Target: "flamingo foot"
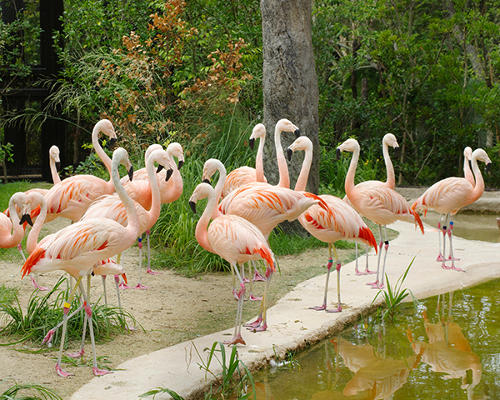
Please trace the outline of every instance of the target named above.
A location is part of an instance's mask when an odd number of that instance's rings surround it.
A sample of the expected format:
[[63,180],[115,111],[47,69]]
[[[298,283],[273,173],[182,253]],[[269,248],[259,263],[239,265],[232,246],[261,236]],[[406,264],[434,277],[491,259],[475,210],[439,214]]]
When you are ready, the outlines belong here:
[[97,367],[93,367],[92,369],[94,376],[101,376],[109,374],[113,373],[112,372],[112,371],[100,369]]
[[370,270],[367,268],[366,267],[365,274],[375,274],[378,272]]
[[257,327],[251,330],[255,333],[255,332],[259,332],[266,331],[267,329],[267,323],[264,322],[263,324],[258,327]]
[[309,307],[309,309],[311,309],[317,311],[321,311],[326,310],[326,304],[324,304],[320,306]]
[[460,258],[457,258],[449,256],[447,260],[450,261],[460,261]]
[[126,284],[123,282],[119,284],[119,288],[123,290],[130,289],[130,287]]
[[441,266],[442,269],[448,270],[452,267],[449,267],[445,264],[444,259]]
[[251,330],[258,327],[262,324],[262,317],[259,316],[254,322],[251,322],[244,325],[246,327],[250,329]]
[[146,273],[152,275],[160,275],[161,273],[161,272],[153,270],[150,268],[146,270]]
[[32,276],[32,283],[36,290],[37,289],[41,291],[47,291],[48,289],[47,287],[41,286],[37,283],[35,279]]
[[44,338],[42,342],[42,344],[50,344],[50,343],[52,340],[52,338],[55,333],[55,329],[50,329]]
[[232,292],[234,299],[238,301],[239,299],[236,289],[233,289]]
[[262,281],[262,282],[266,281],[266,278],[261,275],[258,271],[255,271],[253,278],[253,281]]
[[342,312],[342,306],[340,305],[335,309],[330,309],[332,310],[326,309],[324,310],[328,313],[335,313]]
[[378,286],[379,282],[378,279],[377,281],[371,282],[366,283],[366,285],[373,286]]
[[71,358],[75,359],[82,358],[84,354],[84,350],[83,347],[80,351],[72,353],[67,353],[66,355]]
[[381,283],[378,283],[371,288],[376,289],[380,289],[380,290],[384,289],[385,285]]
[[436,259],[437,262],[443,262],[444,260],[444,258],[440,252]]
[[242,334],[237,334],[239,335],[235,335],[230,341],[224,341],[224,344],[229,345],[235,345],[239,343],[239,344],[246,345],[246,343],[243,339],[241,335]]
[[457,267],[454,265],[453,265],[448,269],[454,270],[460,272],[467,272],[464,269]]
[[140,283],[138,283],[135,287],[134,289],[143,290],[147,290],[148,288],[148,287]]
[[262,300],[262,296],[258,296],[250,295],[249,298],[250,301],[260,301]]
[[356,269],[355,272],[355,274],[358,276],[365,275],[368,273],[366,272],[360,272],[360,271]]
[[250,283],[250,280],[248,278],[244,278],[243,281],[243,283]]
[[58,363],[56,363],[56,367],[55,367],[57,375],[58,375],[64,378],[73,375],[70,373],[66,372],[63,370],[62,369]]

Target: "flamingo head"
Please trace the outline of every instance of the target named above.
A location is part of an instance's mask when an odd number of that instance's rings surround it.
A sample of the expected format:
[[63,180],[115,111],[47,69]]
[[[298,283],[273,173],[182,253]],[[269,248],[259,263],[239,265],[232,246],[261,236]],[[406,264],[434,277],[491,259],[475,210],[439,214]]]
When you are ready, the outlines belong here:
[[112,147],[116,142],[117,140],[117,136],[114,128],[111,122],[107,119],[102,119],[95,125],[94,130],[98,130],[96,131],[101,132],[104,134],[109,137],[109,143]]
[[219,171],[219,176],[224,175],[225,177],[226,172],[225,168],[221,161],[212,158],[212,159],[207,160],[204,165],[202,177],[202,181],[205,183],[210,183],[210,178],[214,175],[216,171]]
[[178,159],[178,163],[177,168],[179,169],[183,166],[184,162],[184,154],[182,146],[178,143],[177,142],[173,142],[168,145],[167,150],[168,154],[172,157],[176,157]]
[[264,139],[266,135],[266,130],[264,124],[260,123],[259,123],[253,128],[252,133],[249,139],[249,145],[252,150],[253,150],[255,141],[257,139]]
[[60,152],[58,147],[54,145],[50,147],[49,152],[49,156],[55,163],[57,169],[59,169],[60,165]]
[[133,167],[129,159],[128,153],[124,148],[120,147],[115,150],[114,149],[112,160],[112,170],[113,172],[113,167],[117,169],[117,168],[120,164],[124,166],[126,168],[130,182],[133,178]]
[[290,162],[292,155],[292,153],[298,150],[300,151],[304,151],[308,150],[312,151],[313,147],[312,141],[306,136],[299,136],[287,149],[287,155]]
[[465,148],[463,153],[465,158],[470,161],[472,158],[472,151],[471,147],[467,147]]
[[287,119],[282,119],[277,122],[276,126],[276,130],[279,132],[290,132],[294,133],[296,137],[300,136],[300,129],[295,125]]
[[193,212],[196,213],[196,203],[200,200],[208,197],[214,190],[210,184],[203,182],[199,184],[198,185],[193,192],[189,200],[189,204]]
[[172,174],[175,167],[176,167],[167,151],[160,149],[155,149],[150,155],[148,159],[159,164],[157,171],[158,173],[162,168],[166,168],[166,176],[165,181],[168,181]]
[[476,159],[476,160],[484,162],[487,166],[492,163],[486,151],[481,148],[477,148],[472,154],[472,159]]
[[350,152],[355,152],[356,150],[359,151],[360,147],[358,141],[355,139],[351,138],[349,139],[348,139],[339,146],[337,148],[337,156],[339,157],[341,152],[345,151]]
[[9,206],[14,205],[16,209],[20,211],[21,218],[18,224],[22,225],[26,222],[32,225],[30,214],[29,215],[30,207],[29,200],[26,194],[22,192],[15,192],[11,197],[9,201]]
[[149,157],[154,151],[159,150],[163,150],[163,149],[162,145],[158,144],[152,144],[146,149],[145,156],[145,160],[147,161]]
[[383,143],[386,144],[391,147],[395,148],[399,148],[399,145],[395,136],[391,133],[387,133],[385,136],[384,134]]

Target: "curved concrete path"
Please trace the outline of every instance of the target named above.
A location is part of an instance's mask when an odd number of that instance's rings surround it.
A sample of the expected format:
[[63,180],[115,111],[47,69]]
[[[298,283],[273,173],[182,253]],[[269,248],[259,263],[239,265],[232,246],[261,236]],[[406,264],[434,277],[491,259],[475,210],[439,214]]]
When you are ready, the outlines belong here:
[[[318,276],[300,284],[268,311],[269,330],[262,333],[242,332],[247,345],[239,347],[239,357],[251,370],[261,366],[276,355],[283,357],[287,350],[300,348],[341,330],[348,323],[355,321],[359,315],[373,307],[372,300],[377,292],[365,284],[374,279],[373,275],[357,277],[354,273],[354,261],[342,267],[342,300],[346,305],[342,313],[334,314],[312,311],[308,307],[320,304],[322,300],[325,276]],[[456,256],[462,259],[456,264],[465,269],[466,273],[443,270],[435,260],[437,253],[437,232],[427,225],[425,235],[415,231],[413,224],[398,222],[390,226],[401,233],[390,245],[386,271],[391,282],[395,282],[415,255],[415,261],[406,280],[406,285],[418,299],[469,286],[500,277],[500,244],[466,240],[456,237],[454,243]],[[100,378],[94,378],[72,395],[71,400],[105,399],[110,400],[137,399],[140,394],[156,387],[170,388],[186,398],[195,396],[203,391],[209,383],[210,375],[206,376],[199,366],[199,360],[196,349],[201,353],[215,342],[231,338],[232,329],[202,337],[128,360],[117,367],[118,371]],[[333,305],[336,299],[336,274],[334,270],[330,282],[329,303]],[[217,374],[220,370],[218,363],[214,362],[212,371]],[[376,265],[376,258],[372,255],[370,263],[373,269]],[[170,399],[168,395],[158,395],[155,399]],[[360,264],[364,266],[364,257]]]

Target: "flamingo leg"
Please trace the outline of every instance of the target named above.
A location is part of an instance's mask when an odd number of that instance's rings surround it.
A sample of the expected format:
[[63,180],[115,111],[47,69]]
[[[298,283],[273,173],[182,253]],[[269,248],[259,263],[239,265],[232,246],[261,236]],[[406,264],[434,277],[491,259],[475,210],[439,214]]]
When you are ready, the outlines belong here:
[[[143,248],[142,241],[142,237],[140,237],[136,240],[138,240],[139,254],[139,271],[143,270],[142,269],[142,246]],[[148,289],[148,287],[144,285],[139,281],[135,288],[136,289],[144,290]]]
[[107,374],[112,373],[112,371],[99,369],[97,365],[95,342],[92,319],[92,310],[89,303],[87,295],[83,286],[80,281],[80,290],[83,296],[84,300],[84,307],[87,318],[87,322],[89,327],[89,330],[91,341],[93,356],[93,368],[92,368],[94,376],[99,376]]
[[[240,282],[240,289],[237,293],[238,297],[238,304],[236,316],[235,327],[233,338],[229,341],[223,342],[229,345],[233,344],[234,345],[239,343],[244,345],[246,344],[241,335],[241,320],[243,305],[243,301],[245,290],[245,285],[241,275],[238,271],[236,264],[231,264],[231,268],[234,269],[235,274],[237,275]],[[243,265],[241,267],[243,273]]]
[[266,279],[265,277],[261,275],[257,267],[256,266],[254,261],[252,259],[252,264],[254,268],[254,272],[253,279],[255,281],[265,281]]
[[266,271],[266,284],[261,304],[262,306],[262,311],[261,315],[262,315],[261,319],[262,323],[258,326],[251,329],[255,332],[259,332],[267,330],[267,295],[272,275],[272,271],[269,266]]
[[151,259],[150,240],[150,230],[146,230],[147,248],[148,255],[147,268],[146,272],[149,274],[153,275],[157,275],[161,273],[160,272],[152,270],[151,267]]
[[446,247],[446,242],[447,228],[448,214],[446,214],[444,224],[442,229],[443,241],[443,249],[442,254],[443,258],[441,266],[444,269],[449,269],[447,265],[446,264],[446,260],[445,256],[446,252],[445,253]]
[[[128,289],[130,288],[126,283],[122,281],[123,282],[119,283],[119,288],[122,289]],[[120,264],[121,260],[121,253],[119,253],[116,260],[117,264]]]
[[381,255],[383,244],[383,238],[382,229],[381,225],[378,225],[379,231],[379,241],[380,239],[379,246],[379,250],[378,255],[377,264],[376,281],[367,283],[367,285],[370,285],[374,287],[374,288],[378,287],[379,283],[379,275],[380,263]]
[[249,273],[250,271],[249,276],[250,276],[253,268],[254,274],[253,279],[249,280],[250,285],[250,289],[249,298],[250,301],[261,301],[263,297],[255,296],[253,293],[253,282],[260,279],[256,279],[257,273],[260,277],[261,276],[258,271],[253,260],[250,260]]
[[[85,311],[84,316],[84,320],[83,324],[82,333],[81,346],[79,351],[72,353],[67,353],[67,357],[68,356],[72,358],[83,358],[86,333],[87,319],[88,319],[87,314]],[[90,295],[90,288],[91,284],[90,280],[91,278],[89,274],[87,277],[87,294]],[[85,302],[82,298],[82,304],[85,309]]]
[[[49,330],[46,335],[42,341],[42,344],[50,344],[52,340],[52,338],[55,333],[60,326],[63,325],[63,319],[62,321],[58,323],[55,327]],[[68,316],[68,320],[70,319],[76,314],[83,308],[83,303],[81,303],[79,307],[74,311],[70,314]]]
[[382,274],[380,284],[375,288],[382,289],[384,288],[384,286],[385,271],[386,261],[389,245],[389,241],[387,239],[387,234],[385,230],[385,246],[384,244],[385,251],[383,263]]
[[116,289],[117,297],[118,301],[118,305],[120,309],[121,307],[121,302],[119,282],[120,280],[118,275],[115,275],[114,278]]
[[326,310],[327,302],[327,297],[328,287],[329,277],[332,265],[333,265],[332,252],[332,244],[328,242],[329,257],[327,265],[327,271],[325,287],[323,304],[319,306],[310,307],[310,309],[312,309],[318,311]]
[[71,291],[67,302],[63,303],[63,325],[62,323],[63,328],[58,356],[55,369],[57,374],[62,377],[67,377],[72,374],[66,372],[61,368],[61,364],[62,354],[64,347],[67,328],[68,315],[75,292],[76,289],[79,285],[81,288],[81,281],[82,277],[80,276],[78,279],[76,284]]
[[358,244],[359,243],[355,242],[355,271],[356,275],[361,275],[363,274],[359,272],[358,265]]
[[442,222],[443,216],[441,213],[440,218],[440,219],[437,226],[438,226],[438,236],[439,246],[438,244],[439,253],[436,259],[436,261],[441,262],[444,260],[443,255],[441,252],[441,248],[442,246],[441,242],[442,228]]
[[335,257],[336,262],[337,278],[337,289],[338,301],[338,305],[337,309],[330,310],[326,309],[327,312],[332,313],[341,312],[342,310],[341,302],[340,287],[340,277],[341,263],[337,252],[334,244],[331,244]]
[[456,261],[460,259],[455,258],[453,252],[453,246],[452,242],[453,234],[453,229],[454,225],[453,221],[450,221],[449,226],[448,234],[450,243],[450,254],[448,258],[451,262],[451,267],[449,268],[457,271],[464,272],[465,272],[462,268],[456,267],[454,263]]
[[108,304],[107,294],[106,287],[106,275],[102,275],[103,290],[104,294],[105,305],[107,306]]

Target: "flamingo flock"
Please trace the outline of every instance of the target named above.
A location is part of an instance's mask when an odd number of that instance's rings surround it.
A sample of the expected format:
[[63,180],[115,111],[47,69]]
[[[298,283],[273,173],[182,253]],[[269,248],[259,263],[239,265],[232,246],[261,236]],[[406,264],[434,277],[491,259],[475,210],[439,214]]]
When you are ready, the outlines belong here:
[[[440,213],[438,261],[444,269],[463,270],[456,266],[453,251],[453,216],[463,207],[477,200],[484,191],[484,183],[478,164],[491,162],[484,150],[465,148],[464,178],[452,177],[435,183],[411,205],[395,190],[394,169],[387,149],[399,147],[394,134],[385,134],[382,144],[387,173],[387,182],[367,181],[355,184],[355,174],[360,155],[360,144],[354,139],[348,139],[337,148],[338,157],[343,152],[353,153],[345,180],[346,197],[342,199],[328,194],[316,194],[306,191],[314,146],[309,138],[300,135],[300,129],[287,119],[280,119],[275,126],[274,139],[279,181],[275,186],[265,178],[263,157],[266,135],[265,125],[256,124],[248,141],[251,147],[259,140],[255,167],[242,166],[227,174],[224,164],[216,159],[206,160],[200,182],[189,198],[189,205],[195,214],[198,200],[208,198],[207,204],[197,223],[194,235],[200,246],[229,262],[234,279],[233,295],[238,302],[234,334],[227,344],[246,344],[241,332],[242,315],[247,283],[266,281],[262,299],[250,293],[249,300],[261,300],[260,312],[256,320],[245,325],[250,331],[256,332],[268,330],[267,301],[272,276],[276,269],[277,259],[269,243],[269,235],[281,222],[298,220],[304,229],[317,239],[328,244],[327,272],[322,304],[310,308],[317,311],[342,312],[340,284],[342,266],[335,245],[338,240],[347,240],[373,247],[378,256],[376,278],[370,285],[378,290],[383,288],[389,244],[385,227],[398,220],[412,221],[425,233],[418,211],[432,209]],[[83,357],[87,325],[90,336],[93,355],[93,374],[99,376],[111,372],[97,367],[90,297],[90,276],[102,276],[106,304],[106,275],[114,275],[120,308],[119,288],[128,288],[125,272],[120,263],[120,255],[138,240],[139,254],[138,266],[142,271],[142,235],[146,233],[148,253],[146,273],[157,274],[151,269],[149,233],[159,217],[162,205],[179,199],[183,191],[183,182],[180,169],[184,163],[183,147],[178,143],[170,143],[166,150],[159,144],[150,145],[145,154],[145,168],[134,172],[125,148],[117,148],[110,159],[98,142],[99,134],[105,134],[112,143],[118,139],[111,121],[104,119],[96,124],[92,132],[92,144],[111,177],[108,181],[89,175],[77,175],[61,180],[57,172],[60,151],[54,146],[49,151],[53,186],[47,190],[36,189],[11,195],[8,209],[0,215],[0,247],[17,247],[24,257],[21,246],[27,224],[32,225],[25,244],[29,255],[21,269],[22,276],[57,271],[67,272],[75,282],[63,307],[63,320],[48,332],[43,342],[50,342],[56,329],[62,326],[62,337],[55,370],[62,378],[70,375],[62,369],[61,363],[68,320],[80,309],[84,309],[84,324],[80,350],[69,356]],[[295,134],[295,140],[287,149],[288,161],[292,160],[294,152],[303,151],[305,155],[295,188],[291,189],[287,163],[281,143],[281,134]],[[42,224],[60,217],[71,219],[72,224],[39,240]],[[334,309],[328,306],[329,273],[334,265],[337,272],[337,301]],[[378,225],[379,237],[378,243],[363,217]],[[81,306],[70,315],[70,305],[78,290]],[[128,175],[120,178],[119,165],[125,166]],[[219,178],[214,188],[211,184],[211,178],[217,171]],[[367,262],[365,271],[354,270],[359,275],[370,273]],[[446,237],[449,242],[449,254],[446,258]],[[45,289],[32,278],[36,289]],[[138,282],[135,289],[148,289]],[[246,274],[246,263],[251,265],[250,273]],[[82,282],[87,278],[87,290]],[[260,260],[265,268],[260,270]]]

